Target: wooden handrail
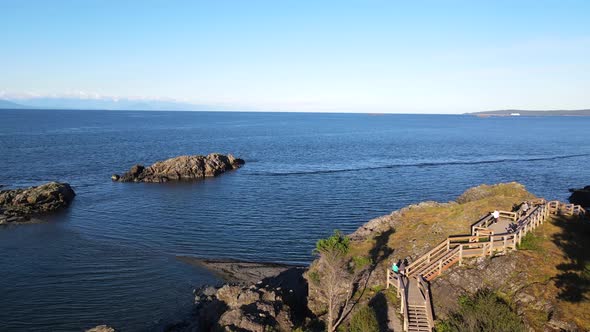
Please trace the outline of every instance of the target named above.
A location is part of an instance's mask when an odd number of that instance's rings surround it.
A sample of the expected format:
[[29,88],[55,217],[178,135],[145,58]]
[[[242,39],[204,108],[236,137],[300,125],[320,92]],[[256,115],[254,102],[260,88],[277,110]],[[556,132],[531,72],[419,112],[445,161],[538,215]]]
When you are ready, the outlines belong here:
[[513,221],[516,221],[517,217],[517,213],[513,212],[503,211],[499,211],[500,218],[504,218],[509,219]]
[[406,267],[406,271],[407,275],[411,275],[413,271],[418,269],[425,264],[430,263],[431,259],[433,259],[448,251],[448,239],[443,241],[437,246],[421,256]]
[[486,228],[493,220],[492,216],[489,214],[487,214],[484,216],[479,220],[475,223],[471,225],[472,233],[473,234],[474,233],[474,229],[478,227],[482,227]]
[[425,279],[421,276],[416,276],[418,287],[424,299],[424,304],[425,304],[428,323],[430,329],[434,328],[434,314],[432,304],[431,296],[429,286]]
[[403,329],[404,331],[408,331],[409,327],[409,322],[408,301],[408,289],[404,281],[403,276],[400,275],[400,286],[401,295],[400,300],[402,308],[401,307],[401,312],[403,316]]
[[437,269],[439,270],[437,275],[440,275],[443,271],[443,267],[445,267],[445,264],[451,261],[455,258],[455,256],[459,257],[459,247],[456,248],[450,251],[443,257],[438,260],[433,262],[429,265],[419,271],[418,275],[420,276],[427,275],[431,273],[436,271]]

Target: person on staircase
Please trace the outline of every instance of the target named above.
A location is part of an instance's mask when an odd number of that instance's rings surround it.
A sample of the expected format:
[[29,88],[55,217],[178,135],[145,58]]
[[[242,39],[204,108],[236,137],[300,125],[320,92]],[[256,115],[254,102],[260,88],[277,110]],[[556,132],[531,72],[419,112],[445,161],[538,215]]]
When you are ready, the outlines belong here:
[[401,261],[400,259],[397,263],[393,263],[391,269],[392,267],[392,270],[396,275],[399,274],[399,266],[401,265]]
[[405,276],[405,272],[407,260],[404,260],[403,263],[400,259],[399,272],[402,276]]
[[499,220],[500,214],[498,210],[494,210],[492,213],[492,217],[494,218],[494,224],[497,224]]
[[525,216],[526,215],[528,210],[529,210],[529,207],[528,202],[525,201],[522,206],[522,216]]

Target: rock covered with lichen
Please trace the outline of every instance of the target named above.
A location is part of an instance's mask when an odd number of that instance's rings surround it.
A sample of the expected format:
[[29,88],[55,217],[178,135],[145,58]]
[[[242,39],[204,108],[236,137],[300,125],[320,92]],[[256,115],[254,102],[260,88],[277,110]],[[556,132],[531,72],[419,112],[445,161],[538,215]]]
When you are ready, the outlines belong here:
[[69,205],[75,196],[75,192],[68,183],[51,182],[38,186],[21,189],[4,190],[0,191],[0,224],[7,223],[28,221],[32,217],[38,216],[59,210]]
[[230,154],[226,155],[213,153],[206,156],[200,155],[181,156],[157,162],[147,168],[142,165],[135,165],[127,172],[122,175],[114,174],[111,180],[121,182],[146,182],[159,183],[171,181],[192,180],[198,180],[210,177],[214,177],[229,171],[237,169],[244,165],[245,161]]

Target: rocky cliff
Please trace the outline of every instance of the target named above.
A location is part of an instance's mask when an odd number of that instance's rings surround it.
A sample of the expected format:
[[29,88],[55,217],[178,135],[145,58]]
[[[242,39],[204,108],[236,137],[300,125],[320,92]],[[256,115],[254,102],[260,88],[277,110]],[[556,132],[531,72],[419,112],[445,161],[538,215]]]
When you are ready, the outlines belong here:
[[571,194],[569,198],[570,203],[576,204],[585,207],[590,207],[590,186],[586,186],[586,187],[578,189],[570,189]]
[[75,193],[68,183],[63,183],[51,182],[39,186],[22,189],[6,190],[0,191],[0,224],[7,223],[28,221],[32,217],[41,215],[58,210],[69,205],[75,196]]
[[230,154],[226,155],[214,153],[205,156],[200,155],[186,156],[181,156],[158,162],[148,167],[141,165],[135,165],[127,172],[122,175],[114,174],[111,180],[122,182],[153,182],[158,183],[171,181],[188,180],[197,180],[217,176],[228,171],[236,169],[245,164],[244,160],[237,158]]

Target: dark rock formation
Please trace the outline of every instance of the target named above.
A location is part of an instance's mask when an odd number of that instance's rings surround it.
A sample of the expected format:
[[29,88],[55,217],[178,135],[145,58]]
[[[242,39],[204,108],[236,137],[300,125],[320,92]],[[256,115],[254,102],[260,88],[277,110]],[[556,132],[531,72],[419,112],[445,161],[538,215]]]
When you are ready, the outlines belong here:
[[301,325],[309,315],[307,308],[307,284],[302,275],[305,269],[301,268],[291,268],[275,276],[266,278],[252,286],[232,285],[226,284],[219,288],[211,287],[204,287],[194,291],[197,317],[193,317],[185,324],[177,324],[178,328],[174,331],[252,331],[256,332],[275,331],[291,331],[297,326]]
[[65,183],[50,182],[39,186],[22,189],[6,190],[0,191],[0,224],[12,222],[17,222],[28,221],[31,217],[55,211],[69,205],[74,198],[75,194],[69,184]]
[[586,187],[579,189],[570,189],[571,195],[569,198],[570,203],[576,204],[585,207],[590,207],[590,186],[586,186]]
[[235,158],[232,154],[225,155],[213,153],[206,156],[199,155],[189,156],[181,156],[158,162],[148,167],[140,165],[135,165],[126,173],[120,176],[115,174],[111,177],[113,181],[126,182],[153,182],[158,183],[163,182],[185,180],[197,180],[217,176],[225,172],[239,168],[245,163],[243,159]]

